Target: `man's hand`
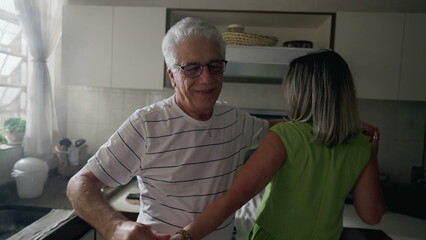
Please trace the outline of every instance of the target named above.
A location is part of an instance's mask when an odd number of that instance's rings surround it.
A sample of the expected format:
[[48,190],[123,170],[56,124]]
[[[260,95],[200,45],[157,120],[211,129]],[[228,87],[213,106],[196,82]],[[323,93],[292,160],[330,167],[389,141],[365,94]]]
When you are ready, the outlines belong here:
[[170,240],[170,235],[166,234],[162,234],[157,232],[150,227],[143,224],[132,221],[120,221],[116,226],[108,239],[115,240]]

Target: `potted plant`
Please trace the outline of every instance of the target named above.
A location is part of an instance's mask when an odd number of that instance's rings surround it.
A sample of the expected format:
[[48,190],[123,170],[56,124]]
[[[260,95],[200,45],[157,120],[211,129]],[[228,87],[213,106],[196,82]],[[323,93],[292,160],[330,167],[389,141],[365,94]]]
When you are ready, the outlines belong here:
[[5,137],[1,134],[0,135],[0,144],[7,144],[7,141]]
[[19,118],[8,118],[4,123],[5,136],[9,144],[10,143],[20,143],[22,142],[25,131],[26,124],[26,120]]

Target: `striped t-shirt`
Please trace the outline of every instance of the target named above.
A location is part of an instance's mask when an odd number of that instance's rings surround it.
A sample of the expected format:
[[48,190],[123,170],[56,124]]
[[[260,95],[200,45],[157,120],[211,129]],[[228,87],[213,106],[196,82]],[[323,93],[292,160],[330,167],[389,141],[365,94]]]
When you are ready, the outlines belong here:
[[[224,102],[216,102],[212,117],[207,121],[199,121],[190,117],[177,106],[173,96],[169,98],[138,110],[133,113],[89,161],[90,168],[105,185],[114,186],[126,184],[136,175],[141,195],[140,213],[137,221],[149,225],[161,233],[173,234],[188,224],[214,200],[227,190],[244,161],[244,157],[247,150],[258,145],[268,129],[268,122],[250,115]],[[205,239],[231,239],[233,226],[233,215]]]

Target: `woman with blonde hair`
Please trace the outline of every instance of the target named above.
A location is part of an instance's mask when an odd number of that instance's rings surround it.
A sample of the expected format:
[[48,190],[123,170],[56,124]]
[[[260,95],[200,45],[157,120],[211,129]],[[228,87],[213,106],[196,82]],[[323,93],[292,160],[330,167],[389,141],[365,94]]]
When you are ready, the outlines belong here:
[[225,219],[267,186],[265,192],[255,225],[250,234],[250,239],[272,240],[295,239],[339,239],[343,226],[343,212],[345,199],[352,190],[355,209],[362,220],[369,225],[379,223],[384,211],[383,196],[378,178],[377,152],[378,148],[378,132],[376,128],[371,139],[362,133],[361,126],[357,111],[355,88],[348,65],[340,55],[332,51],[322,51],[297,58],[291,62],[287,76],[284,82],[284,89],[290,108],[289,121],[275,125],[269,131],[260,146],[239,173],[228,191],[217,200],[191,223],[178,232],[172,239],[201,239],[210,232],[215,230]]

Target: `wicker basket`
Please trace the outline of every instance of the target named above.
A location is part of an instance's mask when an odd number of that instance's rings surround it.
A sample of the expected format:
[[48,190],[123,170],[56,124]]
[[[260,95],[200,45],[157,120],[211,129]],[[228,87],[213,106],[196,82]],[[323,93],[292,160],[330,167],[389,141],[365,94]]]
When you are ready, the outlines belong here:
[[236,45],[257,46],[275,46],[279,40],[275,37],[271,36],[265,36],[254,34],[235,32],[222,32],[222,37],[226,44],[232,45]]
[[68,179],[71,177],[76,173],[84,166],[87,161],[87,154],[88,146],[89,145],[85,144],[80,147],[79,152],[79,158],[80,164],[78,165],[70,165],[69,158],[68,154],[69,155],[63,147],[62,145],[58,145],[54,150],[54,158],[58,160],[58,172],[61,178]]

